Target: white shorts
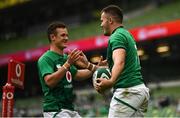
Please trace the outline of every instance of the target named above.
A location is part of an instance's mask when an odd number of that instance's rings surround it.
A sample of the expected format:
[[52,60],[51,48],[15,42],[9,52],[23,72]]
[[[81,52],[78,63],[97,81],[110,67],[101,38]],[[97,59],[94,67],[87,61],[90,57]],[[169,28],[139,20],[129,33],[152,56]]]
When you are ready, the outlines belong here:
[[149,98],[149,89],[143,84],[128,88],[122,88],[116,89],[111,100],[109,111],[108,117],[110,118],[121,117],[143,117],[147,111],[148,104]]
[[78,112],[65,109],[61,109],[61,111],[59,112],[44,112],[43,115],[44,117],[51,118],[56,118],[54,117],[63,118],[81,118],[81,117],[78,113]]

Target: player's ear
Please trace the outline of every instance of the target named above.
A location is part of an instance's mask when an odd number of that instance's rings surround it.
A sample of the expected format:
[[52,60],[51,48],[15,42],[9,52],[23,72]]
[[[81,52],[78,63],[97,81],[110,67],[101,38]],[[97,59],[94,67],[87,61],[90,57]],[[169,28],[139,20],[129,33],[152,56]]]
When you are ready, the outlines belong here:
[[53,41],[55,40],[55,35],[54,34],[50,34],[50,38],[52,42]]
[[109,23],[112,24],[113,22],[113,18],[111,17],[109,17]]

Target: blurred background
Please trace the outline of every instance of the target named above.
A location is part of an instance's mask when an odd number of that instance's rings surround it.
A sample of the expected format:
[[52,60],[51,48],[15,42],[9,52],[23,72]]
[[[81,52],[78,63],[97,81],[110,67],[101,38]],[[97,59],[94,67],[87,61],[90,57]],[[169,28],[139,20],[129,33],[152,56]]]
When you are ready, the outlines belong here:
[[[148,111],[146,115],[148,117],[176,117],[180,116],[180,89],[180,27],[180,0],[113,0],[44,0],[0,0],[0,96],[2,96],[2,87],[4,86],[7,80],[7,74],[8,70],[7,65],[8,61],[12,58],[25,63],[25,73],[24,90],[16,88],[15,93],[15,97],[14,116],[19,117],[27,116],[31,117],[42,116],[42,93],[36,64],[38,59],[48,48],[48,40],[46,34],[46,29],[48,24],[53,21],[63,21],[68,25],[70,38],[68,49],[78,48],[84,51],[88,58],[93,63],[97,63],[101,55],[106,59],[106,50],[108,37],[103,37],[100,25],[100,13],[101,9],[110,4],[114,4],[119,6],[123,9],[125,17],[124,22],[125,27],[134,35],[138,48],[138,53],[140,57],[143,77],[148,87],[150,88],[151,98]],[[108,93],[105,97],[99,94],[93,89],[91,79],[81,82],[74,81],[75,92],[74,93],[75,98],[74,100],[76,108],[82,117],[106,117],[108,113],[109,102],[112,94]],[[2,111],[2,97],[0,99],[0,111]]]

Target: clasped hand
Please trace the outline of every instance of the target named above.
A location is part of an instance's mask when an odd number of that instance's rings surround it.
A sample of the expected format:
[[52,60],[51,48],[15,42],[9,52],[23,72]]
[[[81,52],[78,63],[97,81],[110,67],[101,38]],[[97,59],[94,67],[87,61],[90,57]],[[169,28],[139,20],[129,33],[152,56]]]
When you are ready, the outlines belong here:
[[68,58],[67,62],[72,65],[73,64],[74,64],[79,67],[82,68],[86,68],[88,64],[88,62],[87,58],[82,51],[75,49],[74,50],[69,52],[68,57]]

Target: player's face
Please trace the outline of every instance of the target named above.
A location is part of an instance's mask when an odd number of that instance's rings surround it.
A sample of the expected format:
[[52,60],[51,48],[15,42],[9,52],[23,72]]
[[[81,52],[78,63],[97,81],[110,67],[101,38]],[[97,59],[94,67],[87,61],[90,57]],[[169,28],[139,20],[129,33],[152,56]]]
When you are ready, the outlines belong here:
[[57,28],[56,31],[57,33],[55,37],[54,35],[54,42],[55,44],[58,48],[63,50],[63,49],[67,47],[67,43],[69,38],[68,35],[68,33],[67,28]]
[[101,15],[101,26],[103,30],[104,35],[106,36],[110,36],[111,32],[110,31],[110,26],[107,14],[104,13],[104,11]]

